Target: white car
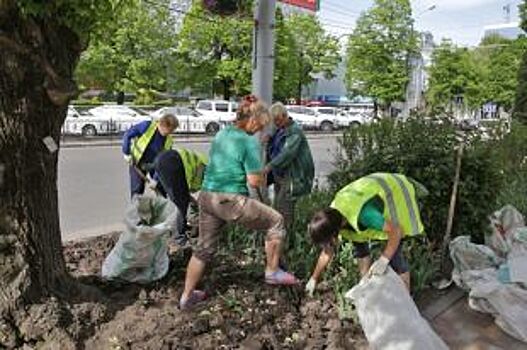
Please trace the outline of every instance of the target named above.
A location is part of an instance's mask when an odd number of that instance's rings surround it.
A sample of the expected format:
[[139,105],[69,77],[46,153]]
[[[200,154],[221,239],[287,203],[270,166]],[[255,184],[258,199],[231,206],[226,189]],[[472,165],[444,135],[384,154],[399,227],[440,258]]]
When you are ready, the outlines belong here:
[[289,117],[290,117],[299,125],[304,129],[315,129],[317,126],[317,118],[315,112],[309,108],[301,105],[286,105],[285,107],[288,112]]
[[177,106],[173,107],[163,107],[151,113],[151,117],[155,120],[160,118],[167,113],[171,113],[177,117],[180,125],[176,132],[201,133],[205,133],[214,134],[226,124],[224,122],[220,122],[215,118],[211,116],[207,116],[203,115],[199,112],[186,107],[180,107]]
[[357,127],[368,122],[368,119],[366,115],[362,113],[342,111],[343,110],[338,113],[337,118],[338,122],[341,127]]
[[348,119],[341,116],[339,116],[338,109],[334,107],[310,107],[316,114],[317,118],[316,129],[324,131],[330,131],[347,126],[348,122]]
[[97,107],[88,110],[91,114],[99,118],[107,120],[114,124],[117,132],[124,132],[134,125],[142,121],[149,120],[153,119],[149,115],[139,109],[135,109],[128,106],[122,105],[105,105]]
[[115,125],[108,119],[104,117],[99,117],[94,115],[83,109],[71,106],[68,106],[67,115],[62,128],[62,133],[72,135],[81,135],[87,137],[92,137],[98,135],[105,135],[115,133],[116,129]]
[[[219,126],[223,123],[227,123],[235,121],[236,116],[236,111],[239,105],[235,102],[223,100],[200,100],[196,105],[196,110],[202,115],[207,118],[211,120],[216,120],[218,129],[215,131],[219,130]],[[212,133],[213,129],[206,132]]]

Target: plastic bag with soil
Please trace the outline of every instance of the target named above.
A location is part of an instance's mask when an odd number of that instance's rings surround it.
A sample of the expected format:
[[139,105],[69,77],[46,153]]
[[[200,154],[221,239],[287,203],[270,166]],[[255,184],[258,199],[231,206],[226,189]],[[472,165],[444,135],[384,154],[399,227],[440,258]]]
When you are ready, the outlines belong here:
[[388,266],[386,273],[382,275],[362,278],[359,284],[346,293],[345,297],[353,302],[357,310],[358,317],[371,349],[394,350],[448,350],[447,346],[443,341],[432,329],[427,322],[421,315],[400,277]]
[[176,207],[171,201],[159,196],[138,195],[133,197],[132,202],[126,213],[125,222],[126,227],[115,246],[105,260],[102,266],[102,276],[107,279],[141,283],[148,283],[164,277],[168,270],[169,263],[168,252],[168,239],[176,232],[181,216]]

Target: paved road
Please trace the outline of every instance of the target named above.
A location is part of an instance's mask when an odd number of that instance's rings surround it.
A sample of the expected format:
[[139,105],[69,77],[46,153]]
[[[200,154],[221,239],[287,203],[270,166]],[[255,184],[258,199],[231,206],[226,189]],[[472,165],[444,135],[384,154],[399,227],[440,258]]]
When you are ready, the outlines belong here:
[[[129,181],[127,173],[127,168],[122,158],[119,145],[107,146],[61,148],[59,159],[59,205],[62,234],[65,240],[101,234],[123,228],[122,220],[129,198]],[[315,159],[316,176],[322,180],[331,170],[337,143],[335,134],[322,137],[310,138],[309,142]],[[198,140],[191,142],[175,142],[182,146],[202,152],[208,152],[210,144],[208,140]]]

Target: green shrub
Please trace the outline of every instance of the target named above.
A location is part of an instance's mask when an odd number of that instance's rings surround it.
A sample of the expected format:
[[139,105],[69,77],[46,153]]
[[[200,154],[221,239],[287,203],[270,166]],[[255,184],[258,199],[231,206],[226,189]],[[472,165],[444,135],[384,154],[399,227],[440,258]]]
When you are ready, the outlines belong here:
[[350,242],[342,241],[339,245],[334,259],[325,275],[325,279],[328,280],[334,291],[339,311],[339,317],[342,319],[346,319],[353,318],[354,316],[352,305],[349,301],[344,298],[346,292],[352,288],[360,280],[360,276],[356,260],[353,256],[353,244]]
[[494,146],[498,154],[496,166],[502,171],[505,179],[503,186],[498,196],[498,208],[507,204],[513,204],[522,214],[527,214],[527,126],[519,123],[512,124],[511,132],[503,137],[500,141],[494,142]]
[[440,262],[440,250],[432,244],[425,237],[420,239],[412,239],[407,241],[404,246],[404,253],[406,258],[408,259],[411,276],[411,291],[414,296],[419,295],[423,290],[427,288],[439,272]]
[[284,245],[285,258],[289,268],[297,273],[299,278],[309,278],[320,252],[319,248],[312,244],[307,233],[307,226],[312,216],[316,211],[329,205],[332,198],[331,194],[327,192],[317,191],[309,195],[301,198],[297,203],[295,209],[295,219],[287,235],[286,241]]
[[[287,233],[283,248],[284,254],[284,261],[287,265],[288,269],[295,272],[299,278],[308,278],[314,267],[315,262],[318,257],[319,252],[318,248],[311,243],[306,231],[307,225],[312,215],[316,210],[328,205],[332,197],[326,192],[315,192],[302,198],[298,202],[295,208],[295,219]],[[264,234],[249,231],[238,225],[229,225],[227,228],[220,241],[220,246],[224,253],[235,252],[243,252],[244,257],[249,263],[258,262],[263,262],[265,259],[264,244]]]
[[[427,120],[415,118],[402,122],[388,120],[347,130],[339,141],[341,152],[335,163],[337,169],[330,176],[330,185],[333,191],[360,177],[376,172],[396,172],[412,177],[426,186],[429,192],[428,196],[419,200],[422,207],[421,213],[427,234],[433,243],[441,241],[445,230],[456,164],[456,148],[459,143],[456,139],[456,130],[454,125],[445,120]],[[497,154],[492,142],[484,142],[477,135],[472,137],[464,152],[453,230],[453,236],[464,234],[471,234],[476,241],[481,241],[488,226],[487,217],[496,207],[496,194],[502,183],[503,176],[495,165]]]
[[103,104],[100,100],[99,98],[95,97],[91,99],[80,99],[74,100],[70,102],[71,105],[90,106],[98,106]]
[[137,91],[137,95],[135,99],[134,100],[134,105],[151,105],[154,101],[155,99],[153,90],[147,89],[142,88]]
[[152,103],[154,104],[152,105],[161,107],[166,106],[170,106],[174,105],[173,101],[170,99],[164,99],[162,100],[157,100]]

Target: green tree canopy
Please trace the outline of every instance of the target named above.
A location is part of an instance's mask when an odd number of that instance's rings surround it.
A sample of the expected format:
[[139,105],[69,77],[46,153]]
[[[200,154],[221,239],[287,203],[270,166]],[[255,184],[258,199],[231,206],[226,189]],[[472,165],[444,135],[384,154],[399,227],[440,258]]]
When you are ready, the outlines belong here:
[[491,36],[484,39],[481,43],[479,47],[474,50],[473,55],[481,67],[482,75],[481,79],[480,102],[483,103],[491,101],[502,106],[507,110],[511,109],[514,103],[515,95],[518,82],[518,72],[521,62],[522,54],[527,48],[527,41],[523,36],[513,41],[499,36]]
[[[239,16],[222,18],[208,17],[199,2],[194,4],[184,20],[182,29],[178,36],[177,59],[177,68],[178,88],[190,87],[201,92],[221,92],[227,99],[231,94],[242,95],[251,90],[251,63],[253,23],[250,11]],[[297,95],[297,86],[307,84],[313,81],[313,74],[322,73],[329,77],[340,60],[337,41],[325,33],[323,28],[315,17],[306,15],[294,15],[286,18],[277,8],[275,23],[275,43],[274,98],[282,100]]]
[[[516,91],[515,101],[514,106],[513,116],[524,123],[527,123],[527,50],[523,50],[523,54],[522,59],[518,73],[518,83]],[[520,6],[521,26],[524,31],[527,31],[527,0],[523,0],[525,1]]]
[[523,30],[527,32],[527,1],[523,0],[525,1],[523,3],[519,5],[520,15],[521,21],[520,26]]
[[[338,40],[325,32],[317,18],[305,14],[291,15],[286,21],[286,28],[292,37],[294,41],[290,43],[291,49],[288,56],[282,58],[289,62],[296,61],[297,63],[296,79],[298,91],[296,95],[299,100],[302,87],[312,82],[315,74],[322,74],[325,78],[330,78],[334,77],[334,72],[341,59],[339,48]],[[286,69],[293,70],[294,66],[290,64]]]
[[455,101],[462,101],[466,107],[476,109],[488,102],[493,102],[508,110],[512,108],[518,83],[517,74],[522,54],[525,50],[527,43],[526,39],[522,37],[515,40],[506,39],[500,36],[489,36],[484,39],[477,48],[471,50],[457,47],[447,40],[443,41],[435,50],[432,56],[432,64],[429,70],[430,75],[429,86],[427,93],[427,101],[433,112],[452,111]]
[[293,35],[289,28],[283,15],[280,9],[277,9],[275,17],[275,46],[274,53],[275,59],[273,89],[273,98],[276,100],[285,101],[290,98],[296,96],[300,69],[300,63],[296,58],[298,51],[297,44]]
[[252,31],[253,24],[250,9],[240,16],[219,17],[209,16],[204,10],[200,2],[194,2],[190,10],[185,16],[181,30],[178,35],[176,73],[178,88],[190,87],[196,90],[206,92],[221,91],[225,98],[229,98],[231,93],[238,95],[248,93],[251,88],[251,73]]
[[170,13],[170,0],[160,0],[155,3],[139,0],[125,1],[115,10],[114,18],[108,25],[105,31],[93,39],[89,47],[83,54],[76,72],[77,81],[84,87],[93,87],[113,91],[136,91],[140,89],[157,90],[166,90],[167,85],[167,72],[174,60],[173,50],[176,44],[176,37],[174,19]]
[[360,15],[353,33],[349,38],[347,49],[347,60],[346,83],[348,90],[358,94],[367,95],[374,98],[380,103],[387,107],[393,102],[403,100],[410,73],[409,58],[418,50],[417,38],[413,29],[413,20],[411,16],[411,9],[409,0],[375,0],[373,7]]
[[450,40],[444,40],[434,51],[432,55],[432,64],[429,70],[430,77],[429,82],[429,87],[427,93],[427,101],[432,111],[437,112],[452,111],[456,102],[464,102],[470,105],[476,105],[481,102],[478,95],[480,87],[482,72],[478,70],[474,60],[468,49],[455,46]]

